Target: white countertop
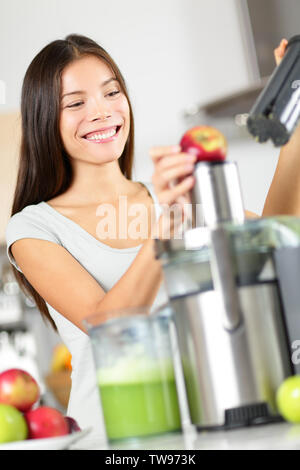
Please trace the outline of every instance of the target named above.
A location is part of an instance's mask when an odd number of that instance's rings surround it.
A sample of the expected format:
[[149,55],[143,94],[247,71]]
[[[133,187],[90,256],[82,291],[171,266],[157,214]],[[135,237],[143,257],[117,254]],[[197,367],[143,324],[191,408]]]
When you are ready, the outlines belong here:
[[300,424],[294,425],[287,423],[278,423],[274,424],[266,424],[226,431],[214,431],[197,433],[191,426],[182,433],[176,433],[163,435],[136,440],[119,442],[112,445],[105,442],[97,442],[88,439],[88,436],[83,440],[70,447],[71,450],[79,449],[84,450],[191,450],[293,450],[300,449]]

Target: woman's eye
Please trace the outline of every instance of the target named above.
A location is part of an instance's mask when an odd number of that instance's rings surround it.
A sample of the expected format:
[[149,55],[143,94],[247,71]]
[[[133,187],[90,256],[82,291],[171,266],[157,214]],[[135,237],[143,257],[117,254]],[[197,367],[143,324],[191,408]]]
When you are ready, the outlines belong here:
[[116,91],[113,91],[107,94],[107,96],[112,97],[113,97],[119,94],[121,92],[118,90],[114,90]]
[[74,108],[79,106],[84,103],[82,102],[82,100],[81,102],[77,102],[71,105],[66,106],[69,108]]

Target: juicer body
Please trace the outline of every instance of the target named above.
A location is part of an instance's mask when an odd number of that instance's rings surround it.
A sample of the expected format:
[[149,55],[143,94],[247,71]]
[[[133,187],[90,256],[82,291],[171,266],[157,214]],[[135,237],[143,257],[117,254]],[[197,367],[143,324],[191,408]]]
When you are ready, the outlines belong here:
[[244,320],[232,331],[228,331],[223,325],[220,299],[216,291],[211,290],[171,299],[187,395],[192,423],[202,429],[229,428],[279,420],[276,404],[276,390],[285,378],[293,374],[293,367],[290,360],[288,341],[277,284],[270,282],[254,285],[242,286],[237,290]]
[[[285,229],[281,232],[281,225],[265,219],[254,221],[245,221],[237,168],[233,162],[201,162],[196,165],[194,175],[196,180],[191,196],[194,204],[202,203],[201,210],[206,227],[196,227],[186,233],[181,248],[178,240],[157,243],[157,257],[162,259],[165,282],[173,315],[191,420],[199,429],[230,429],[234,427],[281,421],[276,404],[276,391],[284,379],[300,371],[300,366],[293,361],[292,340],[298,339],[300,352],[300,327],[299,322],[300,291],[296,280],[300,278],[300,243],[298,235],[294,237]],[[269,243],[253,242],[264,230],[271,235]],[[278,245],[274,246],[275,231],[285,234]],[[197,231],[203,231],[205,237],[199,237],[199,246],[197,246]],[[284,246],[285,240],[288,244],[292,240],[292,246]]]

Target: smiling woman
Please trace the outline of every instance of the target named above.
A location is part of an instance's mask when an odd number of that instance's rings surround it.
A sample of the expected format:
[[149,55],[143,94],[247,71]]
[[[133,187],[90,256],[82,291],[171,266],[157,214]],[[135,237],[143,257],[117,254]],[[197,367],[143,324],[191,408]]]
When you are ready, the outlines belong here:
[[[146,305],[153,309],[164,303],[167,299],[162,280],[161,266],[154,256],[153,235],[160,236],[162,223],[161,209],[151,184],[131,181],[134,141],[134,125],[131,105],[124,80],[116,64],[105,50],[91,39],[77,35],[70,35],[65,39],[51,42],[34,58],[27,71],[23,82],[21,108],[22,128],[19,169],[11,217],[6,230],[7,252],[18,281],[27,294],[34,299],[41,313],[57,330],[72,355],[72,385],[67,413],[75,419],[82,428],[93,426],[95,435],[103,437],[104,432],[101,409],[94,372],[90,340],[83,325],[83,319],[97,313],[105,322],[108,311]],[[192,187],[191,179],[184,178],[192,169],[186,165],[187,157],[177,146],[160,148],[160,155],[171,155],[178,168],[176,174],[171,172],[167,179],[181,177],[181,183],[170,187],[165,196],[165,202],[170,204]],[[111,207],[114,221],[109,221],[117,236],[107,236],[107,230],[99,230],[99,218],[104,217],[106,207]],[[140,220],[136,218],[137,208],[142,208]]]

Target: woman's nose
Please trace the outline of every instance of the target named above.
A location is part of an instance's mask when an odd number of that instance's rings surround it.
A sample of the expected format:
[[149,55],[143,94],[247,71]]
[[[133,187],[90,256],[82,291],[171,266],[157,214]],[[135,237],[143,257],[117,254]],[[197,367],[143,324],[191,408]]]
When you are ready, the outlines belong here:
[[95,100],[93,104],[90,106],[89,113],[89,118],[91,121],[100,120],[105,120],[111,117],[111,112],[108,106],[103,106],[103,104],[98,101]]
[[94,117],[91,120],[93,121],[100,120],[100,121],[109,119],[111,116],[111,114],[109,113],[104,112],[104,113],[102,112],[100,113],[96,113]]

